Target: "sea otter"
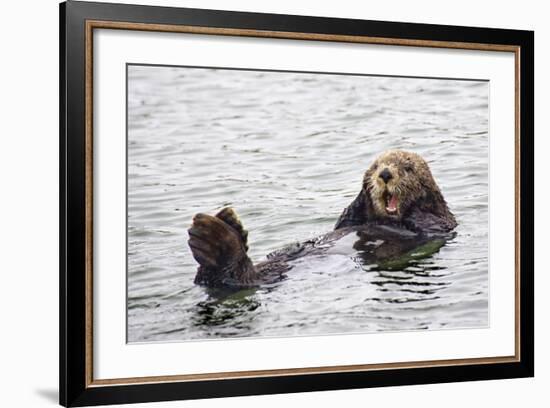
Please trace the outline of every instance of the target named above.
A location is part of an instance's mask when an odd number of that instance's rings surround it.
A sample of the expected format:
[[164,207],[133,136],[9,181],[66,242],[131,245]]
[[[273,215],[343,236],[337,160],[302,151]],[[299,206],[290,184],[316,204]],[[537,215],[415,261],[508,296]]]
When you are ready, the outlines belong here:
[[324,253],[342,238],[351,236],[353,240],[351,248],[359,252],[366,262],[390,261],[401,254],[430,242],[437,242],[437,250],[450,237],[449,233],[456,227],[457,223],[432,175],[428,165],[418,154],[399,150],[390,150],[381,154],[364,174],[361,190],[353,202],[342,212],[335,225],[334,231],[317,238],[283,248],[268,255],[265,261],[254,264],[248,256],[248,234],[234,210],[228,207],[223,209],[214,216],[200,213],[194,216],[192,225],[189,230],[189,244],[194,258],[200,264],[195,279],[195,283],[212,287],[254,287],[281,279],[292,266],[292,261],[303,256]]

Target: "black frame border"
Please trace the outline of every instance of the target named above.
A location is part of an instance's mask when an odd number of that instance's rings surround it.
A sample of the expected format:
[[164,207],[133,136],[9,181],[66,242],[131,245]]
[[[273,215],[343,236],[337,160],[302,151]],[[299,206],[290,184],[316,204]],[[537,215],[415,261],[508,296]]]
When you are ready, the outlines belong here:
[[[60,4],[60,61],[60,174],[60,295],[59,302],[60,404],[67,406],[80,406],[283,393],[481,380],[528,377],[534,376],[534,64],[534,33],[530,31],[314,17],[147,6],[69,1]],[[520,178],[518,195],[521,199],[520,236],[521,255],[518,261],[520,269],[520,362],[457,365],[280,376],[120,385],[90,386],[86,384],[86,282],[85,278],[86,232],[86,144],[85,41],[87,20],[94,20],[292,32],[452,42],[510,45],[520,47],[520,123],[521,145],[519,151]]]

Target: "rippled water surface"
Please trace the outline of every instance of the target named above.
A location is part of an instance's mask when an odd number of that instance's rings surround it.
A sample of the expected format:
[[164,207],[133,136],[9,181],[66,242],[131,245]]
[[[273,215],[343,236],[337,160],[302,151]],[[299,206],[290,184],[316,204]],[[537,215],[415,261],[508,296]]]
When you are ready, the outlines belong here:
[[[427,329],[488,327],[488,86],[487,82],[183,68],[138,66],[128,66],[128,342],[259,336],[282,336]],[[197,266],[187,244],[187,229],[195,212],[213,213],[228,204],[236,209],[249,233],[249,254],[254,261],[262,260],[268,252],[330,231],[340,213],[359,192],[364,171],[381,151],[394,148],[416,151],[426,159],[459,224],[456,237],[427,257],[412,257],[397,265],[365,265],[360,257],[336,251],[296,261],[285,279],[268,287],[226,294],[192,284]],[[344,240],[339,245],[353,245]]]

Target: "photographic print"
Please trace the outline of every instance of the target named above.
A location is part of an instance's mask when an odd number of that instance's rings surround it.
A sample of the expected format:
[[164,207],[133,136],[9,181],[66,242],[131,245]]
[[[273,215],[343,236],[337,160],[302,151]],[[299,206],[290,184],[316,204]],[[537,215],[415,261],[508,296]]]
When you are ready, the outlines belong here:
[[181,341],[254,337],[301,336],[398,331],[481,328],[489,326],[488,256],[489,82],[484,80],[374,76],[343,73],[297,72],[127,64],[127,342]]
[[72,1],[60,4],[60,164],[59,389],[61,405],[81,406],[486,380],[534,377],[534,176],[534,35],[532,31],[392,22]]

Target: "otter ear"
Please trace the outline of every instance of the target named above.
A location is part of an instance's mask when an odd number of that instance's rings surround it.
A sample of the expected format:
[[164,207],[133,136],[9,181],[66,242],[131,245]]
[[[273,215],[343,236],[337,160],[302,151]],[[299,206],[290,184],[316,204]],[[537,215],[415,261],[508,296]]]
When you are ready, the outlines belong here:
[[370,200],[369,195],[364,187],[358,195],[347,208],[345,208],[335,225],[334,229],[336,230],[341,228],[364,224],[367,220],[368,201]]

